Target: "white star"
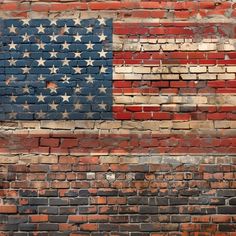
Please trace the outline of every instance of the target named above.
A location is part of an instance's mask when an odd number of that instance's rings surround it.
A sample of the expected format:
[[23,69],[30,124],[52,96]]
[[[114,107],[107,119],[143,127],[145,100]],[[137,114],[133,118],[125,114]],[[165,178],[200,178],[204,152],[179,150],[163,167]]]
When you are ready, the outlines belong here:
[[45,77],[42,76],[42,73],[38,78],[38,80],[42,81],[45,80]]
[[57,42],[57,37],[59,37],[57,34],[56,36],[54,32],[53,31],[53,35],[48,36],[50,37],[50,41],[54,41]]
[[37,60],[38,64],[38,66],[42,65],[40,66],[45,66],[45,61],[47,60],[43,60],[43,58],[41,56],[39,60]]
[[57,93],[57,87],[52,87],[54,86],[50,87],[47,87],[50,89],[50,93]]
[[45,102],[45,97],[47,96],[43,96],[41,92],[40,95],[36,96],[38,100],[38,102],[42,101],[40,102]]
[[51,104],[49,104],[51,110],[57,110],[57,108],[58,104],[55,104],[54,100]]
[[86,115],[88,119],[93,118],[94,113],[93,112],[89,112],[87,113],[86,114]]
[[62,59],[62,66],[69,66],[70,59],[69,61],[66,57],[63,61]]
[[81,24],[81,20],[78,18],[74,18],[76,19],[73,19],[75,25],[80,25]]
[[106,109],[107,104],[105,104],[102,100],[102,103],[98,104],[99,108],[103,110],[107,110]]
[[95,96],[92,96],[90,92],[88,96],[86,96],[88,102],[89,101],[93,101],[93,100]]
[[30,93],[30,91],[28,85],[26,85],[21,89],[23,89],[23,93]]
[[93,49],[94,45],[95,44],[90,43],[92,42],[90,40],[88,44],[86,44],[88,50],[89,49]]
[[98,35],[99,39],[100,42],[106,40],[107,36],[106,35],[105,36],[103,32],[101,35]]
[[74,68],[73,68],[76,74],[81,74],[81,70],[83,70],[78,66]]
[[99,24],[100,25],[106,25],[105,20],[104,18],[100,18],[99,20],[98,18]]
[[54,65],[50,68],[49,69],[51,74],[56,74],[59,69],[60,68],[56,68]]
[[29,110],[29,106],[27,101],[24,101],[26,102],[22,105],[24,111],[25,110]]
[[63,51],[64,49],[68,49],[69,51],[69,48],[70,44],[69,44],[65,41],[62,45],[63,49],[62,47]]
[[63,29],[64,33],[69,33],[69,29],[71,29],[65,24]]
[[74,109],[77,110],[81,110],[82,108],[82,104],[81,104],[78,102],[74,104]]
[[90,27],[85,28],[87,29],[87,33],[92,32],[94,30],[92,29],[94,28]]
[[91,56],[88,60],[84,60],[87,62],[87,66],[89,66],[89,65],[93,66],[93,64],[94,60],[91,60]]
[[54,48],[52,52],[48,52],[50,53],[50,58],[54,58],[53,57],[57,58],[57,56],[58,52],[55,52]]
[[103,84],[100,88],[97,89],[99,89],[99,93],[105,93],[106,94],[107,87],[106,89],[106,86],[105,88]]
[[11,66],[15,66],[17,61],[18,60],[15,60],[12,56],[10,60],[8,60],[8,61],[10,65]]
[[42,42],[41,42],[37,44],[38,48],[38,50],[41,49],[45,49],[45,44]]
[[17,44],[15,44],[12,40],[10,44],[9,45],[9,47],[10,51],[12,49],[16,49]]
[[17,113],[12,111],[13,112],[9,113],[9,119],[16,119]]
[[106,73],[107,68],[102,65],[102,67],[100,69],[100,73]]
[[75,57],[79,57],[80,59],[81,55],[81,52],[78,52],[78,51],[74,53],[75,55]]
[[23,19],[21,20],[23,24],[24,25],[29,25],[30,19]]
[[23,68],[22,69],[23,73],[22,71],[23,74],[28,74],[30,70],[30,68],[26,66]]
[[69,83],[70,77],[67,77],[67,75],[64,75],[64,77],[62,77],[63,83]]
[[66,92],[63,97],[62,95],[61,97],[63,100],[63,102],[67,101],[68,103],[71,96],[68,96]]
[[73,36],[75,40],[76,41],[80,41],[81,43],[81,40],[82,36],[77,33],[75,36]]
[[45,117],[46,113],[42,112],[42,110],[39,110],[41,111],[36,113],[38,119],[43,119]]
[[62,114],[63,119],[69,119],[69,114],[66,109],[65,110]]
[[38,31],[38,33],[45,33],[45,29],[42,25],[41,23],[39,27],[36,27]]
[[30,51],[29,53],[26,49],[25,52],[23,54],[23,58],[29,58],[30,56]]
[[102,51],[98,52],[100,58],[101,57],[102,59],[102,57],[106,58],[106,56],[107,52],[105,52],[102,48]]
[[50,19],[50,25],[57,25],[57,19]]
[[14,96],[13,93],[10,97],[10,101],[12,102],[16,102],[17,96]]
[[75,93],[81,93],[82,88],[81,87],[80,88],[78,84],[77,87],[75,89]]
[[16,33],[16,29],[17,29],[12,23],[11,27],[8,27],[10,33]]
[[23,36],[20,37],[22,37],[24,42],[27,42],[25,41],[29,42],[30,38],[30,34],[29,36],[26,32]]
[[86,77],[85,78],[87,82],[88,83],[89,83],[93,84],[94,80],[94,79],[95,78],[90,75]]

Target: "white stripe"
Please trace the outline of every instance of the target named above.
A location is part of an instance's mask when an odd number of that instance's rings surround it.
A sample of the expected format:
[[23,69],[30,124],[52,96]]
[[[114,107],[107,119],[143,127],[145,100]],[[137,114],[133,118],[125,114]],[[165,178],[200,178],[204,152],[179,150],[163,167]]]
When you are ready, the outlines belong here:
[[[171,68],[171,64],[169,67],[162,67],[150,66],[115,66],[113,74],[113,80],[200,80],[198,81],[205,80],[236,80],[236,73],[225,73],[227,72],[221,73],[216,71],[208,69],[212,67],[201,66],[197,66],[193,69],[189,70],[188,66],[185,67],[181,66],[178,74],[177,67]],[[203,70],[214,71],[213,73],[202,73]],[[195,73],[191,73],[191,70],[196,70]],[[227,67],[221,67],[226,69],[228,71]],[[170,73],[166,73],[167,70]]]
[[235,106],[236,104],[236,95],[228,95],[221,94],[213,95],[211,94],[207,95],[203,94],[200,96],[183,95],[179,96],[175,95],[163,95],[157,94],[155,95],[131,95],[133,96],[127,95],[113,95],[113,101],[114,101],[113,105],[123,105],[121,104],[128,105],[138,105],[147,106],[151,104],[157,106],[164,104],[183,104],[187,105],[190,104],[201,105],[230,106]]
[[124,35],[118,36],[120,35],[113,35],[113,51],[201,51],[199,52],[208,51],[236,51],[236,39],[224,39],[224,40],[216,38],[217,39],[207,39],[207,38],[200,40],[189,39],[179,38],[154,38],[150,39],[146,38],[128,38]]

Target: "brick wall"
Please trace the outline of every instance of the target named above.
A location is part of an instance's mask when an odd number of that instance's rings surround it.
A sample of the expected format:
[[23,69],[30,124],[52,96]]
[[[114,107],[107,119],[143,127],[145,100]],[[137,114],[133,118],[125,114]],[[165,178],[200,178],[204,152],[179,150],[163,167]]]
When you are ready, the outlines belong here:
[[94,17],[113,18],[113,110],[114,120],[108,121],[98,120],[46,121],[0,121],[0,236],[84,236],[88,235],[97,236],[147,236],[168,235],[211,236],[234,236],[236,231],[236,119],[235,115],[236,31],[236,7],[234,1],[77,1],[38,1],[0,1],[0,17],[5,18],[59,18],[78,17],[82,19]]

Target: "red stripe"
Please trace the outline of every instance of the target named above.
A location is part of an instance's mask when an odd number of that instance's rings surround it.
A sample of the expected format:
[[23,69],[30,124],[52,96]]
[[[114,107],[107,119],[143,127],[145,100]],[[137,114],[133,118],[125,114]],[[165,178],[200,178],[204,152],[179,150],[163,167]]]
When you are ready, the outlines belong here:
[[121,120],[182,120],[186,121],[195,120],[236,120],[236,114],[232,113],[236,111],[236,106],[198,106],[194,107],[186,105],[170,107],[137,105],[133,106],[127,105],[113,105],[113,113],[114,119]]
[[166,38],[180,36],[186,38],[195,38],[199,39],[208,38],[216,38],[216,35],[221,37],[236,38],[236,24],[230,23],[185,23],[180,22],[178,23],[172,22],[174,23],[113,23],[113,33],[119,35],[132,35],[136,37],[140,35],[145,36],[145,35],[149,37],[153,35],[158,36],[163,36]]
[[206,94],[213,93],[211,94],[218,93],[236,93],[236,80],[225,80],[203,81],[168,81],[164,80],[154,81],[135,81],[120,80],[116,81],[113,81],[113,94],[117,95],[120,94],[178,94]]
[[[113,52],[113,64],[117,65],[128,64],[161,64],[159,63],[166,64],[207,64],[212,65],[218,64],[223,65],[232,64],[236,64],[236,52],[179,52],[136,52],[126,51],[124,52]],[[228,60],[224,60],[224,58],[229,58]]]
[[9,138],[5,137],[0,139],[0,153],[34,153],[57,154],[64,155],[62,154],[93,153],[104,153],[113,154],[120,153],[127,154],[138,153],[142,154],[149,153],[155,154],[174,153],[184,153],[189,154],[193,153],[197,154],[202,153],[209,153],[220,154],[224,153],[231,154],[236,154],[236,138],[222,135],[217,136],[206,134],[174,134],[152,133],[151,135],[147,134],[100,134],[72,134],[64,133],[57,134],[49,133],[51,134],[25,135],[11,135]]

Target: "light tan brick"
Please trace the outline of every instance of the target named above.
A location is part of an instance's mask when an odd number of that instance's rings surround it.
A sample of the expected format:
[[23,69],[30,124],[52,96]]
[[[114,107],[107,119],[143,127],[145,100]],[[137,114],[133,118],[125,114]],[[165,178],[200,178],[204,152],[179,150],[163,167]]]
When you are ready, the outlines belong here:
[[150,73],[151,72],[151,68],[149,67],[143,67],[139,66],[141,67],[133,67],[133,72],[136,73],[141,74]]
[[218,80],[234,80],[236,77],[236,75],[232,73],[228,74],[220,74],[216,77],[218,77]]
[[190,67],[190,72],[193,73],[203,73],[207,72],[207,68],[204,66],[199,66],[195,67]]

